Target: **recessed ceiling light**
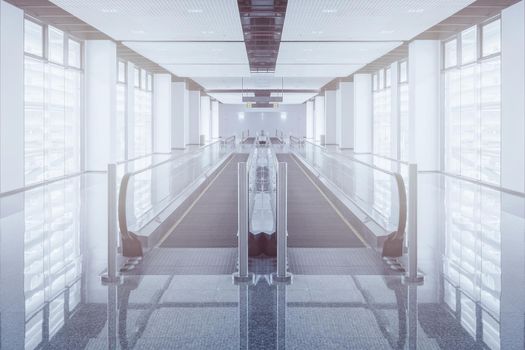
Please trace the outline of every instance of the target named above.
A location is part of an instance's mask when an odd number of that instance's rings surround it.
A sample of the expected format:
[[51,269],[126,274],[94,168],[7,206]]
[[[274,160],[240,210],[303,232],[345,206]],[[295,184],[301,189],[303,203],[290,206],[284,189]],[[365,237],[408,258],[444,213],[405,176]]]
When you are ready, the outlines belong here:
[[336,9],[332,9],[326,8],[328,9],[323,9],[322,12],[325,13],[336,13],[339,11]]
[[303,51],[306,52],[311,52],[314,50],[311,48],[304,48]]
[[391,34],[395,31],[393,30],[382,30],[381,29],[380,34]]
[[201,13],[204,11],[201,9],[196,8],[194,9],[188,9],[187,12],[190,13]]
[[408,13],[423,13],[424,11],[424,9],[419,8],[417,9],[410,9],[409,8]]
[[214,31],[201,31],[202,34],[214,34]]
[[143,30],[132,30],[131,32],[134,34],[143,34],[146,32]]
[[312,34],[318,35],[323,34],[323,31],[312,31]]
[[116,9],[112,8],[105,8],[101,9],[101,12],[106,13],[117,13],[118,11]]

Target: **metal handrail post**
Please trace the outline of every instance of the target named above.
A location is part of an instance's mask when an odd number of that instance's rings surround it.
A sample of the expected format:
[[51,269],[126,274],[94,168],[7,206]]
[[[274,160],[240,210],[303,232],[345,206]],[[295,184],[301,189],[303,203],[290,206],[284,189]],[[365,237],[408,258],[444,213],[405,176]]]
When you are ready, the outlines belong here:
[[417,261],[418,257],[417,228],[417,189],[418,185],[417,180],[418,175],[417,164],[410,163],[409,166],[409,184],[408,213],[408,262],[409,266],[408,273],[405,277],[405,280],[410,283],[422,283],[424,279],[423,275],[418,275]]
[[291,283],[292,279],[292,275],[287,270],[287,234],[288,236],[287,227],[287,163],[281,161],[278,166],[277,189],[277,272],[272,275],[272,280],[276,282]]
[[233,278],[235,283],[240,283],[253,281],[253,274],[250,274],[248,270],[248,248],[249,212],[249,192],[248,188],[249,184],[249,176],[246,162],[240,162],[238,165],[238,271],[234,273]]
[[117,164],[108,164],[108,170],[107,172],[108,176],[107,181],[108,203],[107,212],[108,216],[107,245],[107,273],[101,276],[102,283],[114,283],[120,281],[120,277],[117,271],[117,248],[118,250],[117,239],[118,230],[117,221],[117,174],[116,172]]

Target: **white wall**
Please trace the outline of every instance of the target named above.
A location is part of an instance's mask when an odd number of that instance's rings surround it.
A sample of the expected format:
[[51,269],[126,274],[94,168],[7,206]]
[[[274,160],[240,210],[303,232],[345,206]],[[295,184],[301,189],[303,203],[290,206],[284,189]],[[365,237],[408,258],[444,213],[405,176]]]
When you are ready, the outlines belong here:
[[214,139],[219,137],[219,102],[215,100],[211,102],[211,137]]
[[154,74],[153,105],[153,126],[154,130],[153,145],[153,151],[164,153],[171,152],[171,130],[172,116],[171,109],[172,105],[171,100],[172,96],[171,91],[171,74]]
[[337,119],[336,96],[336,90],[326,90],[324,99],[325,109],[324,116],[325,114],[325,143],[328,145],[337,145]]
[[338,112],[340,115],[338,118],[340,127],[338,131],[340,142],[339,144],[340,148],[349,149],[354,148],[354,82],[340,82],[338,90],[339,95],[338,108]]
[[[219,104],[219,124],[220,136],[227,137],[234,135],[241,136],[242,131],[249,129],[251,135],[255,135],[255,133],[261,130],[265,130],[271,136],[275,135],[275,130],[277,129],[284,132],[285,136],[292,135],[298,137],[302,137],[306,135],[306,108],[305,104],[291,105],[281,105],[276,109],[269,108],[267,109],[247,109],[244,105],[224,104]],[[281,118],[281,112],[286,113],[286,119]],[[239,119],[239,113],[244,113],[244,119]]]
[[525,191],[525,104],[524,100],[525,92],[525,47],[524,2],[522,1],[502,11],[502,49],[501,57],[502,61],[501,68],[502,75],[501,80],[502,85],[501,98],[502,108],[501,123],[501,169],[502,175],[501,182],[502,186],[521,192]]
[[314,138],[314,102],[312,101],[308,101],[305,103],[306,115],[306,136],[309,140]]
[[188,118],[189,107],[188,109],[189,98],[188,91],[186,87],[186,82],[173,82],[171,91],[172,93],[172,135],[171,139],[172,143],[171,147],[174,149],[184,149],[186,145],[186,131],[187,127],[186,122]]
[[24,11],[0,0],[0,191],[7,191],[22,187],[24,183],[24,55],[23,49],[24,37]]
[[107,164],[115,161],[115,144],[114,140],[115,130],[116,95],[116,70],[117,60],[116,43],[109,40],[94,40],[85,42],[86,58],[85,67],[86,119],[86,170],[95,171],[102,171],[107,170]]
[[360,153],[367,153],[372,152],[372,78],[370,74],[355,74],[354,79],[354,151]]
[[440,48],[441,42],[436,40],[416,40],[409,44],[409,134],[409,145],[410,161],[418,164],[418,170],[427,171],[433,171],[440,170],[440,149],[439,145],[440,139],[440,105],[439,100],[440,62]]
[[211,138],[211,100],[209,96],[201,96],[201,100],[200,121],[200,134],[205,136],[205,141],[209,141]]
[[325,109],[324,104],[325,106],[324,96],[316,96],[314,100],[314,136],[316,141],[321,141],[321,135],[325,135]]
[[200,144],[200,116],[201,104],[200,91],[189,91],[189,102],[188,125],[188,131],[187,144],[192,145],[196,145]]

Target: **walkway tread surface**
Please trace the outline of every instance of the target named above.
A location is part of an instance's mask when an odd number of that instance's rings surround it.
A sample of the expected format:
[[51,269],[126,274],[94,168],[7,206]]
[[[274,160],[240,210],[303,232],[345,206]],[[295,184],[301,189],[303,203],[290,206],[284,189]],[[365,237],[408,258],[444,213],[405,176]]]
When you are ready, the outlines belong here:
[[306,175],[296,162],[292,155],[286,154],[277,154],[279,162],[288,162],[288,246],[300,248],[348,248],[365,247],[358,237],[357,237]]
[[229,162],[207,190],[197,201],[187,214],[177,226],[162,243],[160,247],[173,248],[218,248],[237,247],[237,164],[247,160],[248,154],[236,154]]

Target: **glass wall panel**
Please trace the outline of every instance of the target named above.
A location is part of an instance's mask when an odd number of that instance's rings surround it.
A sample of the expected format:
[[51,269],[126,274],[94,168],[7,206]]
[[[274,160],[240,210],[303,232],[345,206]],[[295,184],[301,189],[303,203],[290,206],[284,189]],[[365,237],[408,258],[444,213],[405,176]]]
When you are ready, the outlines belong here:
[[65,34],[52,26],[48,28],[47,42],[49,59],[63,64],[52,63],[42,58],[34,58],[36,43],[34,23],[26,20],[26,27],[30,32],[25,35],[26,41],[25,46],[27,50],[25,59],[24,138],[25,185],[32,184],[74,173],[81,172],[81,143],[82,83],[83,75],[81,70],[76,68],[67,68],[63,63],[66,56],[73,66],[80,66],[81,46],[79,42],[68,39],[67,53],[64,46]]
[[41,57],[43,56],[43,26],[40,25],[34,22],[29,20],[25,20],[24,25],[24,48],[25,52],[34,55]]
[[457,47],[457,41],[458,40],[454,39],[449,41],[444,44],[444,67],[447,68],[458,65],[457,64],[457,54],[458,56]]
[[445,47],[443,81],[444,163],[445,171],[451,173],[486,182],[496,184],[500,184],[501,134],[501,56],[499,51],[500,21],[496,20],[482,26],[483,42],[488,41],[483,46],[484,55],[491,53],[489,57],[477,59],[477,54],[480,50],[480,43],[476,40],[478,29],[474,27],[468,29],[460,34],[462,43],[460,55],[463,63],[468,62],[457,67],[447,68],[447,45],[454,40],[444,43]]
[[497,53],[501,51],[501,24],[499,19],[482,26],[482,55],[483,57]]
[[64,64],[64,33],[56,28],[49,26],[48,29],[48,58],[49,60],[59,64]]
[[474,26],[466,30],[461,33],[461,63],[466,64],[477,60],[477,26]]

